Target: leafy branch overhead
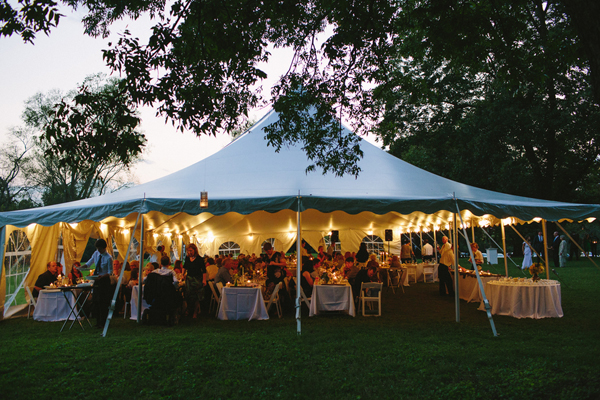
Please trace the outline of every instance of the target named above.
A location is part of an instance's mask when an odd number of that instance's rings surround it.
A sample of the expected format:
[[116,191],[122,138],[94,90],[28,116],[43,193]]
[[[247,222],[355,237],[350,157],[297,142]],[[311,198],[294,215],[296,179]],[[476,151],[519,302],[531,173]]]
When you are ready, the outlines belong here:
[[[504,1],[468,0],[313,0],[297,2],[274,0],[176,0],[172,2],[148,0],[64,0],[69,7],[86,7],[85,31],[92,36],[106,36],[112,23],[127,17],[152,16],[155,22],[147,43],[128,30],[103,53],[108,66],[125,78],[120,86],[133,104],[153,106],[180,130],[189,129],[200,135],[233,130],[246,118],[249,110],[267,103],[260,84],[267,77],[262,65],[279,62],[272,49],[291,48],[294,55],[287,71],[270,90],[270,99],[282,120],[268,129],[267,141],[277,149],[291,143],[300,143],[311,161],[308,171],[318,166],[337,175],[359,173],[360,152],[356,139],[341,136],[337,120],[347,120],[359,135],[375,133],[393,153],[431,171],[481,187],[544,198],[567,200],[592,198],[599,190],[588,184],[598,178],[598,107],[600,103],[600,28],[600,2],[593,0],[510,0]],[[3,4],[3,35],[49,30],[58,19],[55,11],[30,16]],[[58,139],[63,129],[89,130],[85,109],[96,103],[83,95],[78,112],[65,104],[59,111],[60,122],[47,136],[65,150],[75,138]],[[110,143],[109,132],[99,131],[98,136]],[[38,7],[54,7],[55,3],[42,3]],[[129,123],[124,111],[120,123]],[[81,159],[92,147],[73,158]],[[129,140],[126,135],[112,141]],[[476,164],[479,174],[470,172]]]
[[45,154],[49,157],[56,157],[63,166],[67,165],[72,168],[86,170],[95,170],[98,165],[107,160],[129,166],[140,154],[146,142],[144,135],[137,131],[140,121],[134,105],[128,96],[116,82],[102,87],[99,91],[84,84],[79,90],[79,93],[71,100],[64,97],[55,107],[55,113],[50,121],[46,125],[40,140],[47,141]]

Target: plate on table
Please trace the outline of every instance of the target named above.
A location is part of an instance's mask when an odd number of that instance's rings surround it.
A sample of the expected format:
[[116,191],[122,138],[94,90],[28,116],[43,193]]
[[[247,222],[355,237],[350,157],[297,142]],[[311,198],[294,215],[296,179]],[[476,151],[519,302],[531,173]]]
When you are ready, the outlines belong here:
[[91,287],[93,283],[93,281],[89,282],[87,282],[81,283],[76,285],[76,287]]

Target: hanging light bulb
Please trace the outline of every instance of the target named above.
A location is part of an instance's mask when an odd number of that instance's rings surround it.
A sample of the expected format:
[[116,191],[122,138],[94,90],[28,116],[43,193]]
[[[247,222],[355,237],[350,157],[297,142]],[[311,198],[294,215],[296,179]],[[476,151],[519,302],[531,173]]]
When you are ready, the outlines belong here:
[[207,208],[208,208],[208,192],[204,191],[201,192],[200,203],[200,208],[204,209]]

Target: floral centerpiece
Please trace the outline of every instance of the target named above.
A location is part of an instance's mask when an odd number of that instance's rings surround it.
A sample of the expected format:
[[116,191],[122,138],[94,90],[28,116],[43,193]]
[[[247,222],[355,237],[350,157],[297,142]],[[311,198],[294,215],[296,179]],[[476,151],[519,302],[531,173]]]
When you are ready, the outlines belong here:
[[529,271],[532,276],[532,280],[537,282],[540,278],[539,279],[539,274],[543,273],[545,270],[544,264],[539,262],[538,263],[534,263],[529,267]]

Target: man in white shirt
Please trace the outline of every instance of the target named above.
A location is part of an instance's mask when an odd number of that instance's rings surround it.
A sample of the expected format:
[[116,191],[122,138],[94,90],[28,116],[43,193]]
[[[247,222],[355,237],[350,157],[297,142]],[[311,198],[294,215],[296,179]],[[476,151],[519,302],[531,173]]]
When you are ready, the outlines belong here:
[[434,250],[432,245],[431,245],[427,239],[425,239],[424,241],[425,245],[424,243],[421,253],[422,253],[422,260],[423,262],[427,261],[431,261],[433,258],[433,254]]
[[169,268],[170,264],[170,258],[167,256],[163,256],[161,259],[161,267],[160,269],[156,269],[151,273],[156,273],[163,276],[172,276],[173,282],[175,286],[178,286],[179,281],[178,280],[176,276],[176,274],[173,270]]

